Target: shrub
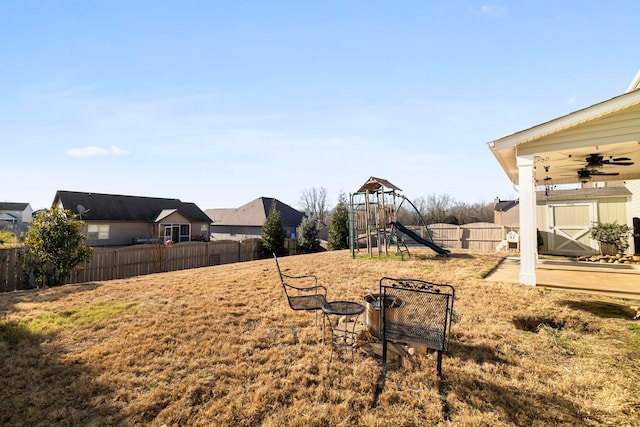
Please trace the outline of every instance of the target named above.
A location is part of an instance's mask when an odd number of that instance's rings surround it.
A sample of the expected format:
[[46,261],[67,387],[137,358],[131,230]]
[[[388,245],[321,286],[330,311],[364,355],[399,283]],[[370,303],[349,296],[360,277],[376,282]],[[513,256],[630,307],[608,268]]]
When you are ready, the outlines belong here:
[[16,235],[12,232],[8,231],[0,231],[0,248],[8,248],[17,246],[18,244]]
[[590,233],[591,237],[601,243],[615,245],[619,252],[624,252],[629,246],[629,240],[632,230],[627,224],[618,224],[617,222],[609,223],[601,223],[599,221],[591,227]]
[[25,240],[25,244],[28,248],[28,262],[34,272],[36,283],[40,286],[50,286],[61,285],[69,274],[80,264],[91,259],[92,249],[84,245],[84,236],[82,232],[83,222],[74,217],[69,210],[62,211],[56,208],[52,208],[45,212],[40,212],[34,220]]

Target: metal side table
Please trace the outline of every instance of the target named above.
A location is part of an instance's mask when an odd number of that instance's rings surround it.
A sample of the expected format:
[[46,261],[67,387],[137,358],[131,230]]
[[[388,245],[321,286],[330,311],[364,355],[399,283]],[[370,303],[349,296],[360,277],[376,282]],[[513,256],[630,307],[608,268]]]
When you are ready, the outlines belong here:
[[[354,356],[354,346],[357,338],[355,328],[359,315],[365,310],[365,306],[355,301],[334,301],[332,302],[327,302],[322,305],[323,317],[323,340],[325,333],[325,320],[328,319],[331,330],[331,352],[330,361],[331,361],[333,350],[341,347],[345,349],[351,346],[352,360]],[[344,322],[344,328],[340,329],[338,325],[334,326],[330,316],[335,315],[338,319],[343,316],[349,317],[353,317],[353,325],[349,330],[347,321]]]

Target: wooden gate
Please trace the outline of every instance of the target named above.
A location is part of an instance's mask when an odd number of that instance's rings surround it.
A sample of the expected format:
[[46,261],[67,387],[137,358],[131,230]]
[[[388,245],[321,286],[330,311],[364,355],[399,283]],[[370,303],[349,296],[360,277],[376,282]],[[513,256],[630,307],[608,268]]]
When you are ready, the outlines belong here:
[[591,239],[590,234],[590,227],[597,219],[597,204],[594,200],[585,202],[563,203],[555,203],[549,204],[547,210],[549,230],[549,251],[553,253],[573,256],[597,253],[598,249],[597,242]]

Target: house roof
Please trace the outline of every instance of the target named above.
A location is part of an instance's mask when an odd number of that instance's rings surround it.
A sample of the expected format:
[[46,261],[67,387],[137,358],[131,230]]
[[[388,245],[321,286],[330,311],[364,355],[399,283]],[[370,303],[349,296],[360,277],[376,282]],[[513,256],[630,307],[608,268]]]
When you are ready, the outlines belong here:
[[374,177],[370,177],[361,187],[357,192],[363,192],[366,190],[377,190],[381,188],[386,188],[399,191],[403,191],[400,188],[394,185],[385,179],[381,178]]
[[22,211],[26,210],[29,205],[29,203],[9,202],[0,202],[0,211]]
[[503,212],[507,211],[516,206],[519,204],[519,200],[511,200],[507,201],[500,201],[495,204],[494,210],[497,211]]
[[632,195],[632,192],[623,186],[617,186],[615,187],[591,188],[584,188],[560,190],[555,190],[546,192],[542,191],[536,192],[536,197],[539,202],[543,200],[550,201],[577,200],[589,200],[616,197],[628,197]]
[[163,218],[167,211],[178,211],[186,218],[193,222],[203,222],[210,223],[209,217],[193,203],[183,202],[178,199],[160,198],[80,192],[68,191],[57,191],[53,204],[54,207],[60,202],[65,209],[69,209],[72,213],[80,216],[85,221],[108,221],[155,222]]
[[640,89],[640,72],[631,84],[628,92],[605,101],[488,143],[489,147],[513,184],[519,182],[517,156],[529,155],[533,157],[535,169],[534,178],[538,185],[576,183],[581,181],[577,171],[588,166],[587,157],[592,154],[602,155],[605,160],[613,158],[629,158],[625,161],[633,165],[600,165],[598,172],[617,175],[590,175],[589,180],[597,181],[640,179]]
[[210,218],[214,225],[239,226],[251,226],[262,227],[268,216],[272,203],[275,202],[277,210],[280,212],[284,226],[293,227],[299,226],[305,214],[281,202],[274,198],[264,197],[260,197],[238,208],[218,209],[207,209],[205,211]]
[[628,88],[626,92],[628,93],[636,90],[640,89],[640,72],[639,70],[634,79]]

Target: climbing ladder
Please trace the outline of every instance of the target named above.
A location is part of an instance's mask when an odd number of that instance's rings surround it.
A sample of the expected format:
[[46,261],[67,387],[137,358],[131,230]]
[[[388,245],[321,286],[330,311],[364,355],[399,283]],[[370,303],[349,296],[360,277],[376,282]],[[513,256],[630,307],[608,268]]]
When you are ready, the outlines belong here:
[[404,261],[405,254],[411,257],[409,250],[404,239],[399,235],[398,230],[394,222],[392,222],[388,241],[388,245],[396,245],[397,252],[401,257]]

